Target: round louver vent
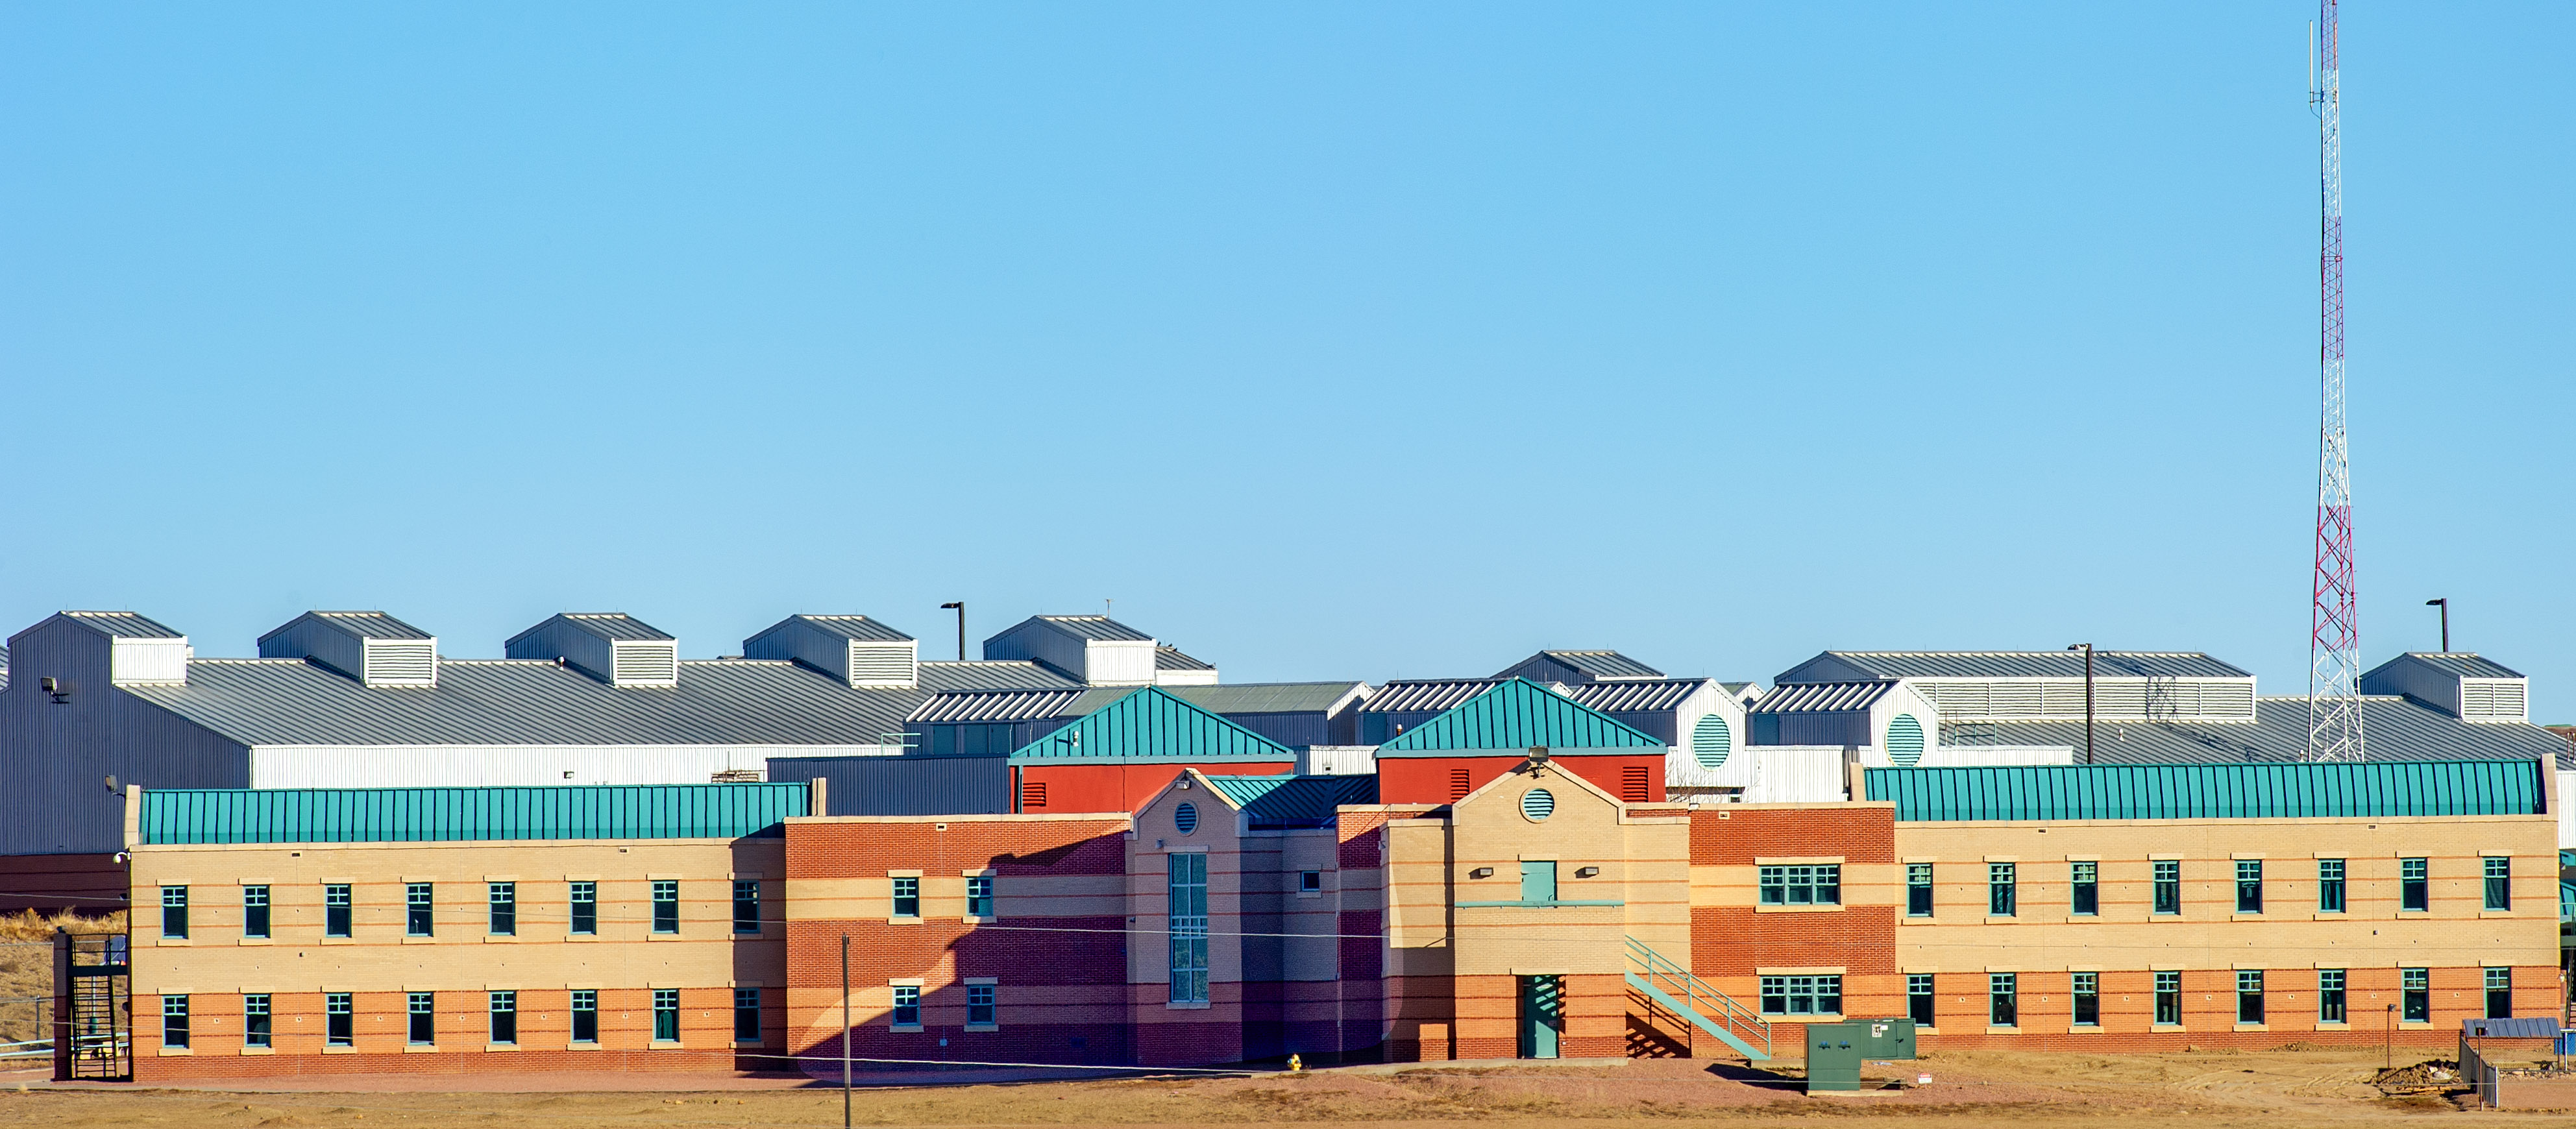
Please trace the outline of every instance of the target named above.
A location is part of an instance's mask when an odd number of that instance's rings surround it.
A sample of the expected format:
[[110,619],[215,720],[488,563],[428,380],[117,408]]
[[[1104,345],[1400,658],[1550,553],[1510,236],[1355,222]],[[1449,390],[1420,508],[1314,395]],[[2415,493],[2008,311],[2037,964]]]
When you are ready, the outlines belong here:
[[1899,714],[1890,722],[1885,742],[1891,763],[1899,767],[1914,767],[1922,756],[1925,744],[1925,735],[1920,723],[1909,714]]
[[1555,805],[1553,794],[1544,788],[1532,790],[1524,794],[1520,805],[1523,816],[1534,822],[1546,820],[1552,813]]
[[1705,716],[1695,725],[1692,736],[1692,747],[1697,762],[1702,768],[1719,769],[1725,764],[1731,752],[1732,738],[1730,729],[1724,717],[1713,713]]
[[1184,802],[1177,806],[1174,813],[1174,823],[1179,832],[1183,834],[1193,833],[1198,825],[1198,813],[1193,803]]

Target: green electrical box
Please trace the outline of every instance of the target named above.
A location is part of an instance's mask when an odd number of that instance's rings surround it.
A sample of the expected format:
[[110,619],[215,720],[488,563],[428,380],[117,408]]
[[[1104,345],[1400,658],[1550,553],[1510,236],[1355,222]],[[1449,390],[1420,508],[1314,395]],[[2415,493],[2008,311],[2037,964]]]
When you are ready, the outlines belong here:
[[1860,1089],[1860,1075],[1867,1035],[1868,1025],[1859,1021],[1827,1024],[1812,1024],[1805,1027],[1807,1091],[1851,1091]]
[[1911,1018],[1880,1018],[1852,1021],[1847,1024],[1861,1029],[1862,1058],[1866,1060],[1911,1060],[1917,1058],[1915,1023]]

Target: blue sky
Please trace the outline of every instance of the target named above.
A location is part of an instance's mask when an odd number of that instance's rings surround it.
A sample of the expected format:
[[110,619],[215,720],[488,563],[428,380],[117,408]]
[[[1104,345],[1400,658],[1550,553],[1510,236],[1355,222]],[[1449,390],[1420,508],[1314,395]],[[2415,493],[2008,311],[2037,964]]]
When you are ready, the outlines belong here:
[[[2303,691],[2314,470],[2314,124],[2304,102],[2306,5],[1105,5],[19,5],[0,14],[0,624],[13,631],[60,607],[135,608],[189,632],[202,654],[250,654],[256,634],[309,607],[389,609],[472,657],[554,610],[627,609],[711,655],[791,611],[870,612],[946,648],[945,600],[968,600],[975,639],[1030,613],[1102,608],[1222,666],[1229,681],[1486,674],[1541,646],[1614,646],[1674,672],[1761,680],[1822,648],[2202,648],[2254,669],[2271,692]],[[2344,16],[2352,404],[2366,660],[2437,643],[2429,596],[2454,599],[2454,640],[2531,673],[2540,720],[2576,720],[2569,370],[2571,97],[2554,46],[2576,37],[2576,8],[2362,4]]]

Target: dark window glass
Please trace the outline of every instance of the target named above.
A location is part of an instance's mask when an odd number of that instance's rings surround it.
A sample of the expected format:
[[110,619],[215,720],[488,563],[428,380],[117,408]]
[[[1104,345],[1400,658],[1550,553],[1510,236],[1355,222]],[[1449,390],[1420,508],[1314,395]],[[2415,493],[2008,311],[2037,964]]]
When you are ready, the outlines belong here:
[[2429,875],[2428,860],[2421,858],[2400,859],[2400,910],[2405,911],[2427,911],[2429,907]]
[[758,934],[761,930],[759,899],[759,881],[750,879],[738,879],[733,881],[733,931],[738,934]]
[[2237,1023],[2260,1024],[2265,1023],[2264,990],[2264,972],[2255,970],[2237,971]]
[[2180,864],[2178,860],[2162,860],[2153,862],[2153,914],[2179,915],[2182,910]]
[[734,989],[734,1037],[737,1041],[756,1042],[762,1039],[762,1029],[760,998],[760,989],[756,987]]
[[2013,863],[1990,863],[1989,868],[1989,916],[2014,916],[2017,912],[2017,866]]
[[1321,871],[1303,871],[1300,875],[1300,884],[1299,888],[1301,892],[1321,892]]
[[2236,873],[2236,913],[2263,913],[2263,862],[2259,860],[2238,860],[2235,865]]
[[2017,974],[2009,973],[1990,974],[1990,1024],[1996,1026],[2017,1026]]
[[328,993],[325,998],[326,1022],[326,1043],[331,1046],[350,1046],[354,1045],[353,996],[349,993]]
[[[995,917],[993,878],[989,876],[974,876],[966,878],[966,916],[989,919]],[[1306,872],[1304,878],[1314,878],[1314,872]]]
[[245,994],[243,998],[244,1014],[244,1046],[265,1048],[272,1046],[272,1027],[271,996],[267,994]]
[[2098,863],[2091,861],[2077,861],[2070,864],[2071,901],[2071,913],[2078,915],[2099,915]]
[[995,986],[991,984],[969,984],[967,988],[967,1015],[966,1022],[970,1025],[992,1025],[996,1023],[994,1002]]
[[2159,971],[2154,973],[2154,1023],[2161,1025],[2178,1025],[2182,1023],[2181,988],[2179,971]]
[[515,883],[496,882],[489,884],[488,892],[489,912],[489,932],[494,935],[516,935],[516,910]]
[[1839,905],[1839,865],[1781,865],[1758,867],[1760,903],[1768,905]]
[[2401,980],[2401,1020],[2409,1022],[2430,1022],[2429,989],[2429,970],[2420,968],[2402,969]]
[[407,1013],[408,1017],[407,1038],[409,1043],[426,1045],[435,1043],[435,1016],[434,993],[414,992],[407,995]]
[[2320,912],[2342,913],[2346,910],[2346,872],[2345,859],[2319,859],[2318,864],[2318,908]]
[[162,886],[161,891],[162,921],[161,935],[168,938],[186,938],[188,934],[188,889],[184,886]]
[[1909,1016],[1918,1027],[1936,1027],[1935,990],[1934,976],[1929,974],[1912,974],[1907,976]]
[[920,911],[919,877],[896,877],[891,879],[892,901],[892,917],[919,917]]
[[657,1041],[676,1041],[680,1038],[679,1027],[679,992],[675,989],[662,989],[653,991],[653,1038]]
[[246,885],[242,887],[243,893],[243,935],[247,938],[267,938],[271,936],[270,886],[265,885]]
[[350,886],[345,884],[326,884],[324,888],[325,910],[325,936],[346,938],[352,936],[353,919]]
[[1176,853],[1168,856],[1167,901],[1170,955],[1168,970],[1168,999],[1172,1002],[1208,1002],[1209,959],[1206,855],[1202,853]]
[[1759,978],[1763,1013],[1795,1016],[1840,1014],[1842,1002],[1842,977],[1834,975],[1816,976],[1766,976]]
[[433,935],[433,888],[431,883],[408,883],[406,889],[406,932],[408,936],[425,937]]
[[917,1026],[921,1023],[920,987],[908,985],[893,986],[893,1006],[889,1022],[895,1026]]
[[494,991],[489,993],[490,1028],[489,1041],[495,1044],[515,1044],[517,1031],[516,993],[512,991]]
[[191,1035],[189,997],[184,995],[164,995],[162,999],[163,1033],[162,1042],[165,1047],[178,1048],[189,1048]]
[[598,1000],[596,990],[576,990],[571,992],[570,1012],[571,1024],[571,1041],[579,1043],[594,1043],[598,1041]]
[[2090,972],[2071,973],[2072,1021],[2075,1025],[2100,1025],[2100,1002],[2098,973]]
[[657,934],[675,934],[679,932],[679,905],[678,882],[674,880],[657,880],[652,882],[652,931]]
[[2484,972],[2485,998],[2485,1018],[2500,1019],[2513,1017],[2512,969],[2508,968],[2486,968]]
[[2506,911],[2510,909],[2511,896],[2510,883],[2510,858],[2491,856],[2483,859],[2484,893],[2484,909],[2490,911]]
[[597,931],[597,904],[596,883],[592,881],[578,881],[570,883],[570,933],[578,935],[595,935]]
[[2319,1021],[2327,1023],[2346,1023],[2346,974],[2344,970],[2332,970],[2320,969],[2318,975]]
[[1907,912],[1909,916],[1932,916],[1934,908],[1933,891],[1933,863],[1912,863],[1907,865]]

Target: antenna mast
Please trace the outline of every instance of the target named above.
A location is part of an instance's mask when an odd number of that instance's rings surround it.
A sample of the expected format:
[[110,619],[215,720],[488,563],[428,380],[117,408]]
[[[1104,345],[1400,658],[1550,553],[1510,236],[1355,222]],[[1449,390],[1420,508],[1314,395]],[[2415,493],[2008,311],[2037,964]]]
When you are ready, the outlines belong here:
[[2340,181],[2338,0],[2321,0],[2315,44],[2316,72],[2310,100],[2320,126],[2320,358],[2322,399],[2313,588],[2308,760],[2324,762],[2364,760],[2363,722],[2357,688],[2359,662],[2352,504],[2347,440],[2341,185]]

